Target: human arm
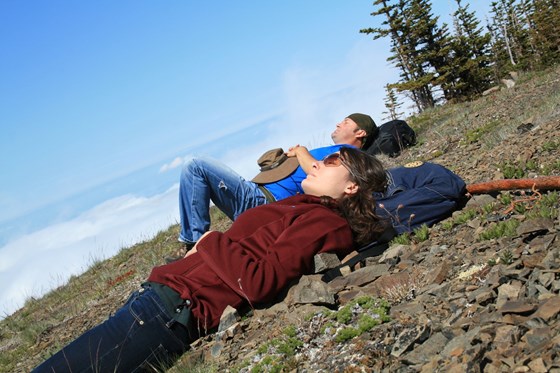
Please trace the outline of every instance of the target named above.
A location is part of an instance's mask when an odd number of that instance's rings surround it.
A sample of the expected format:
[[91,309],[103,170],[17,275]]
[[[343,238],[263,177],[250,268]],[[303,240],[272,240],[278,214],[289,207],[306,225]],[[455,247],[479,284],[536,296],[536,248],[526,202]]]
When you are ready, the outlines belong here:
[[[352,234],[346,222],[330,210],[327,214],[314,211],[286,221],[281,226],[277,224],[269,224],[258,227],[252,234],[239,241],[232,241],[225,235],[215,232],[202,241],[198,250],[199,254],[223,281],[234,291],[252,303],[261,303],[273,300],[289,283],[305,274],[312,272],[314,255],[324,251],[337,253],[342,257],[352,250]],[[270,243],[263,244],[262,240],[272,238]]]
[[297,157],[300,166],[306,174],[311,170],[313,162],[317,161],[310,153],[306,147],[297,145],[289,148],[286,154],[289,157]]
[[212,232],[213,231],[208,231],[204,233],[190,250],[188,251],[187,252],[184,257],[185,258],[197,252],[197,247],[199,242],[206,236]]

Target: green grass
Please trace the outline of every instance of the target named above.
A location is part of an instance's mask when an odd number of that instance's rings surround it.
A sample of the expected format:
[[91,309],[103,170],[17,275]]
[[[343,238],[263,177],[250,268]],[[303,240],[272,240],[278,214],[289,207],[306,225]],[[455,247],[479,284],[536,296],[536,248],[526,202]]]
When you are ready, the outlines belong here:
[[409,245],[411,242],[410,234],[408,233],[405,233],[398,235],[391,240],[390,245]]
[[517,220],[509,220],[500,222],[491,224],[489,228],[480,233],[479,238],[481,240],[485,240],[498,239],[504,237],[512,237],[516,235],[516,229],[521,223]]
[[501,164],[500,163],[499,167],[502,171],[504,178],[509,179],[520,179],[526,176],[526,174],[523,168],[518,165],[509,162],[505,162]]
[[420,242],[422,242],[428,240],[429,236],[430,229],[429,228],[426,224],[424,224],[414,230],[414,237],[415,241]]
[[512,250],[505,250],[499,255],[500,263],[507,265],[513,263],[514,257],[512,252],[510,251]]

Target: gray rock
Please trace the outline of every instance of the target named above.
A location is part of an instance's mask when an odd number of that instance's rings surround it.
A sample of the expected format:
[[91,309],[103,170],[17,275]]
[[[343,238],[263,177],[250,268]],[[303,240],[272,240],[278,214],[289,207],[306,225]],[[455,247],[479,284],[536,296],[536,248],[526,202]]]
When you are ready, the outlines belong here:
[[223,312],[220,319],[220,323],[218,329],[218,333],[220,333],[226,330],[239,321],[240,317],[236,309],[230,306],[227,306],[225,310]]
[[333,289],[339,289],[356,286],[362,286],[370,283],[374,281],[380,277],[388,273],[389,266],[385,264],[378,264],[376,265],[368,266],[357,270],[344,276],[340,276],[331,281],[328,285]]
[[552,219],[544,218],[536,218],[534,219],[526,220],[519,225],[516,231],[518,235],[524,235],[532,233],[542,232],[543,234],[548,231],[552,231],[554,228],[554,222]]
[[482,194],[480,195],[473,195],[469,200],[466,205],[467,208],[479,208],[487,205],[494,204],[497,202],[496,198],[495,198],[490,195],[486,194]]
[[320,253],[314,256],[314,265],[315,273],[322,273],[327,270],[332,269],[336,267],[341,264],[340,260],[339,260],[337,255],[333,253]]
[[423,342],[427,339],[431,332],[431,326],[428,320],[423,321],[419,320],[422,324],[417,326],[412,329],[407,329],[400,333],[391,351],[391,355],[396,357],[400,356],[410,349],[414,344]]
[[499,86],[495,86],[483,91],[482,96],[486,96],[492,94],[492,93],[500,91],[501,88]]
[[534,348],[540,345],[544,342],[549,341],[552,337],[550,328],[546,327],[547,328],[538,328],[530,330],[526,333],[525,333],[521,339],[527,343],[530,348]]
[[438,354],[442,351],[449,340],[443,333],[439,332],[431,336],[424,342],[418,346],[412,351],[404,355],[403,359],[406,363],[411,365],[424,364],[428,363],[434,356]]
[[390,260],[391,259],[401,256],[406,252],[410,250],[410,246],[406,245],[402,245],[401,244],[397,245],[393,245],[391,246],[386,250],[384,251],[379,260],[379,263],[384,263]]
[[514,87],[515,85],[515,81],[511,79],[502,79],[501,81],[506,87],[506,88],[510,89]]
[[289,290],[288,295],[285,300],[285,303],[289,306],[297,304],[317,304],[332,305],[336,304],[334,293],[329,290],[329,285],[322,281],[320,275],[313,275],[311,276],[303,276],[298,283]]

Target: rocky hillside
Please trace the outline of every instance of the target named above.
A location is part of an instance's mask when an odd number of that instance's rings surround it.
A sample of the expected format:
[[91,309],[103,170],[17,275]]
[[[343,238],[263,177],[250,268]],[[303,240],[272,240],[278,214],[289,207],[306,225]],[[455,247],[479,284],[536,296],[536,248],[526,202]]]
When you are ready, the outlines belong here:
[[[227,312],[218,332],[199,340],[170,371],[261,372],[297,371],[304,372],[560,372],[560,191],[521,190],[473,196],[465,208],[429,229],[424,229],[396,238],[383,256],[370,258],[354,268],[345,268],[344,274],[328,283],[322,282],[319,275],[305,276],[274,304],[252,309]],[[519,77],[513,87],[497,90],[474,102],[438,108],[409,120],[420,136],[419,144],[393,159],[383,158],[387,166],[419,160],[442,164],[462,176],[468,184],[502,178],[528,178],[547,175],[560,175],[560,68],[536,75]],[[125,250],[110,260],[93,264],[89,271],[41,299],[30,299],[24,308],[0,323],[0,371],[28,371],[61,346],[100,321],[117,308],[147,275],[150,268],[163,262],[162,258],[176,248],[177,226],[150,240]],[[228,221],[216,216],[216,228],[225,230]]]

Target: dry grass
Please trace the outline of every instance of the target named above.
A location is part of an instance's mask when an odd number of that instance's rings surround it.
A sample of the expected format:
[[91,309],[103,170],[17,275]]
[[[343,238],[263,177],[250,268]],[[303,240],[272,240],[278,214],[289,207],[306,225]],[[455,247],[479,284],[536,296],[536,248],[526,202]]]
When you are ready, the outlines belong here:
[[383,288],[381,296],[392,304],[397,304],[405,301],[409,301],[415,298],[419,289],[426,285],[425,280],[425,273],[419,269],[413,269],[409,275],[403,278],[394,279]]
[[479,139],[485,150],[491,149],[506,138],[516,133],[518,125],[531,123],[537,126],[557,118],[560,112],[560,66],[555,66],[546,71],[521,74],[515,87],[511,89],[504,89],[494,94],[480,98],[475,101],[462,103],[430,109],[409,119],[409,124],[417,131],[418,145],[403,154],[405,160],[430,160],[434,158],[431,154],[442,155],[459,142],[468,142],[470,138],[478,132],[483,132]]
[[[39,299],[29,298],[22,308],[0,322],[0,372],[20,372],[29,371],[49,356],[90,328],[100,323],[125,302],[131,292],[136,289],[147,277],[153,267],[164,264],[164,258],[174,252],[179,244],[177,240],[179,229],[179,225],[175,225],[159,233],[153,238],[121,250],[118,254],[107,260],[93,260],[88,270],[79,276],[74,276],[65,284],[51,291]],[[213,229],[222,230],[227,228],[230,223],[229,219],[219,212],[212,211]]]

